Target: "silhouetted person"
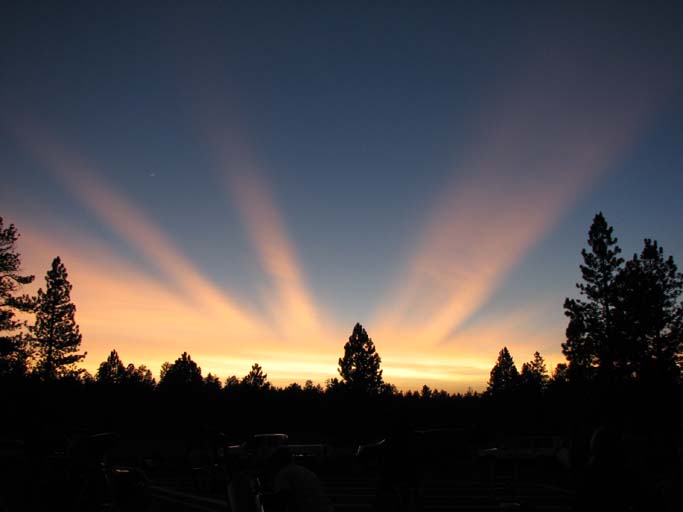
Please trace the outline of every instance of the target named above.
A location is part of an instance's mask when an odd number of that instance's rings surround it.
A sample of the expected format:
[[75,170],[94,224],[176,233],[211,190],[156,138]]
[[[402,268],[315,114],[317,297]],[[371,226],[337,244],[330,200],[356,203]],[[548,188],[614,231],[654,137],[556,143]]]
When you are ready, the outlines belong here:
[[591,438],[590,447],[590,457],[585,469],[577,497],[576,511],[588,512],[597,511],[603,512],[641,510],[638,504],[639,492],[637,479],[629,469],[622,448],[621,438],[617,431],[609,427],[602,426],[595,430]]
[[273,454],[269,462],[269,471],[273,476],[273,493],[265,502],[267,512],[273,511],[282,512],[332,512],[334,507],[324,492],[322,484],[318,477],[310,470],[293,462],[291,450],[287,447],[280,447]]
[[229,509],[233,512],[260,512],[256,510],[256,503],[254,493],[257,489],[254,488],[254,475],[250,472],[236,466],[233,461],[228,460],[227,469],[228,474],[227,489],[227,498]]
[[387,438],[383,444],[380,463],[380,478],[378,485],[376,507],[377,511],[421,511],[421,492],[423,473],[421,438],[411,429],[406,426],[398,426]]
[[680,462],[676,438],[667,428],[655,428],[650,432],[633,432],[622,440],[629,468],[637,480],[636,510],[654,510],[663,511],[674,510],[679,511],[683,509],[680,494],[681,485],[680,470]]

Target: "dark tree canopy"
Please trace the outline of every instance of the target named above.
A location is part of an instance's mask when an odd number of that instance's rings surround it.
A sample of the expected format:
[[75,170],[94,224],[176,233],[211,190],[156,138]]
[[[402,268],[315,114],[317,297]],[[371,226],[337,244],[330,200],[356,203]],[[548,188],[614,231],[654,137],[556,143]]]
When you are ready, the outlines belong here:
[[231,375],[225,379],[224,385],[224,389],[235,389],[239,386],[240,382],[237,376],[233,375]]
[[487,392],[491,394],[498,394],[513,391],[518,385],[519,374],[512,357],[506,346],[502,348],[498,356],[496,363],[490,373],[490,378],[488,384]]
[[35,370],[42,379],[50,379],[77,375],[81,372],[75,365],[84,359],[86,354],[78,354],[82,338],[75,320],[76,306],[71,302],[70,295],[72,287],[68,280],[68,273],[58,256],[53,260],[51,269],[46,274],[46,290],[38,289],[35,310],[35,323],[30,329],[32,342],[35,352],[36,365]]
[[603,382],[619,382],[636,379],[676,381],[680,379],[683,348],[681,329],[683,310],[680,300],[683,289],[683,277],[679,272],[671,256],[665,257],[663,250],[656,241],[645,239],[642,252],[624,264],[616,239],[601,213],[597,214],[591,227],[588,241],[591,251],[582,250],[584,263],[581,267],[583,282],[577,285],[585,299],[566,299],[564,312],[569,318],[566,343],[562,346],[569,363],[566,375],[569,380],[589,380],[598,375]]
[[256,390],[268,389],[270,385],[267,380],[267,374],[263,373],[263,369],[258,363],[254,363],[251,368],[249,372],[241,381],[241,385],[246,388]]
[[129,363],[126,368],[126,378],[125,383],[147,388],[153,388],[157,385],[152,373],[144,364],[137,367],[133,364]]
[[179,358],[172,364],[166,362],[162,366],[160,375],[159,388],[164,390],[187,391],[193,391],[203,389],[204,380],[201,373],[201,369],[191,358],[187,352],[183,352]]
[[25,276],[20,274],[21,266],[20,255],[16,250],[15,245],[20,234],[12,223],[6,229],[0,216],[0,376],[15,375],[22,375],[26,373],[28,362],[29,352],[24,335],[20,330],[26,324],[16,317],[16,311],[27,311],[32,307],[31,300],[26,296],[17,297],[13,295],[21,286],[33,282],[34,276]]
[[617,277],[624,261],[619,255],[621,250],[617,245],[617,238],[612,236],[613,228],[608,225],[602,213],[598,213],[594,218],[589,231],[588,243],[590,250],[583,249],[581,254],[585,263],[580,266],[583,282],[577,284],[580,293],[585,299],[566,299],[564,304],[565,314],[570,320],[566,332],[566,342],[562,344],[562,349],[569,362],[569,372],[572,377],[579,380],[592,378],[596,367],[601,375],[611,376],[624,365],[619,355],[623,353],[616,330],[615,311],[617,307]]
[[562,384],[566,383],[568,379],[567,377],[568,367],[566,363],[558,363],[555,368],[553,372],[552,379],[552,383],[557,384]]
[[683,347],[681,338],[677,328],[681,321],[682,308],[679,300],[683,291],[683,278],[671,256],[665,258],[663,248],[656,242],[646,238],[640,256],[634,254],[633,258],[627,262],[618,279],[619,299],[616,320],[618,332],[627,350],[628,366],[629,375],[642,378],[677,380],[680,374],[679,366]]
[[312,380],[308,379],[307,379],[304,384],[303,388],[302,388],[304,392],[311,394],[317,394],[319,395],[323,393],[323,389],[321,385],[319,384],[314,384]]
[[126,368],[120,358],[116,350],[112,350],[110,354],[106,360],[100,364],[95,376],[96,381],[103,384],[120,384],[125,380],[126,374]]
[[112,350],[107,359],[101,363],[95,377],[97,383],[109,385],[131,385],[149,387],[155,387],[155,381],[150,370],[144,365],[137,367],[131,363],[126,366],[121,360],[116,350]]
[[538,351],[536,351],[532,360],[523,364],[520,376],[520,384],[525,388],[534,391],[542,391],[547,385],[549,378],[545,362],[543,358]]
[[375,348],[374,344],[361,324],[357,323],[354,328],[352,333],[344,347],[344,356],[338,360],[338,370],[344,386],[351,390],[373,394],[381,392],[383,381],[380,367],[381,359]]
[[205,378],[205,386],[208,391],[213,392],[221,391],[222,385],[219,377],[209,372]]

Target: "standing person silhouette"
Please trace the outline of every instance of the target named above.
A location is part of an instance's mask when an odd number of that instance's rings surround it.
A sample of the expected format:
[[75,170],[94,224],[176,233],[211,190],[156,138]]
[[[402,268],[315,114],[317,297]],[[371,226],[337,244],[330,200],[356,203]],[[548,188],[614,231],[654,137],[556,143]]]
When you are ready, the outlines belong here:
[[603,512],[637,510],[636,503],[638,496],[637,482],[632,473],[628,470],[622,448],[621,438],[617,431],[610,427],[602,426],[594,431],[590,443],[590,458],[584,472],[582,485],[577,495],[577,511],[587,512],[598,511]]
[[287,447],[280,447],[273,454],[270,461],[270,470],[273,475],[273,493],[265,503],[266,512],[326,512],[333,512],[334,508],[331,502],[325,493],[321,482],[315,473],[308,469],[293,462],[291,450]]
[[383,446],[380,464],[380,478],[378,486],[375,508],[378,512],[420,512],[422,508],[422,491],[423,469],[421,439],[419,435],[406,425],[399,424],[387,438]]

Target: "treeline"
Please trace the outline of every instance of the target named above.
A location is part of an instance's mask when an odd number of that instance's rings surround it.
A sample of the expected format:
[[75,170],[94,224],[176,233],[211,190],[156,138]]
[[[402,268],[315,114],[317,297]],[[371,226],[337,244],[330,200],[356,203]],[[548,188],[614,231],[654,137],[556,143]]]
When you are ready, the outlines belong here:
[[[581,280],[577,285],[580,298],[567,298],[564,304],[565,314],[569,320],[562,350],[568,362],[558,364],[551,376],[539,351],[518,370],[508,349],[503,347],[491,371],[485,396],[542,395],[553,387],[610,387],[639,383],[660,386],[677,386],[682,382],[683,354],[683,277],[673,260],[656,241],[645,239],[642,251],[627,261],[620,257],[621,249],[602,213],[597,213],[588,233],[588,247],[582,250]],[[252,396],[256,393],[281,393],[288,396],[359,395],[403,398],[409,400],[442,400],[459,397],[479,397],[476,392],[454,395],[424,386],[418,391],[400,391],[383,379],[380,357],[371,338],[361,324],[356,324],[338,362],[339,377],[330,379],[322,385],[307,381],[303,386],[296,383],[280,388],[273,386],[257,362],[243,378],[233,375],[222,380],[211,373],[205,376],[186,351],[172,363],[163,363],[157,383],[148,367],[124,363],[114,349],[93,376],[78,366],[87,354],[79,352],[82,339],[74,314],[76,309],[70,298],[71,284],[61,259],[56,257],[46,275],[45,288],[40,288],[35,296],[18,295],[21,286],[31,283],[35,276],[21,275],[21,262],[15,246],[19,234],[14,224],[5,227],[0,217],[0,379],[32,379],[47,383],[65,380],[111,388],[147,389],[170,394],[202,392]],[[19,319],[21,313],[35,317],[32,323]]]
[[552,385],[612,390],[637,386],[661,389],[681,385],[683,362],[683,306],[681,299],[683,288],[683,276],[678,270],[672,256],[667,256],[656,240],[644,238],[643,249],[627,261],[620,257],[621,249],[611,227],[599,212],[594,218],[588,234],[588,247],[581,251],[583,262],[580,266],[582,280],[576,284],[581,298],[566,298],[564,305],[565,314],[569,319],[562,351],[568,362],[558,364],[550,377],[539,352],[518,371],[507,348],[503,348],[491,373],[487,393],[492,394],[510,394],[521,390],[542,392]]

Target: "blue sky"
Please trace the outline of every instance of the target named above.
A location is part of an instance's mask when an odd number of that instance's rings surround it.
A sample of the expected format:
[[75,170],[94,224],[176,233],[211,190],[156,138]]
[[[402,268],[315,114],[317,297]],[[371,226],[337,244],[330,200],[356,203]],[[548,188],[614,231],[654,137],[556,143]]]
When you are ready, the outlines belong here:
[[69,271],[91,370],[115,347],[124,359],[155,368],[187,349],[204,368],[224,376],[245,374],[255,359],[279,382],[332,377],[345,340],[356,321],[362,322],[377,344],[388,380],[405,387],[482,388],[500,347],[508,344],[519,365],[539,349],[552,364],[558,362],[566,324],[562,310],[563,298],[575,293],[580,253],[593,215],[603,210],[627,255],[639,250],[644,237],[656,238],[678,261],[683,255],[681,190],[683,186],[682,16],[676,2],[626,6],[621,3],[539,2],[349,2],[239,3],[208,1],[198,6],[184,2],[31,4],[18,2],[6,8],[0,33],[0,157],[2,216],[20,228],[25,268],[41,278],[53,257],[60,253]]

